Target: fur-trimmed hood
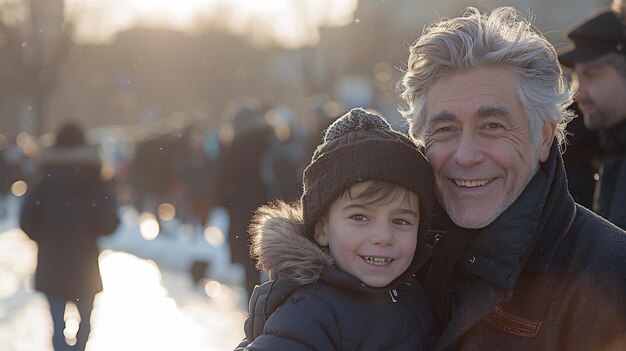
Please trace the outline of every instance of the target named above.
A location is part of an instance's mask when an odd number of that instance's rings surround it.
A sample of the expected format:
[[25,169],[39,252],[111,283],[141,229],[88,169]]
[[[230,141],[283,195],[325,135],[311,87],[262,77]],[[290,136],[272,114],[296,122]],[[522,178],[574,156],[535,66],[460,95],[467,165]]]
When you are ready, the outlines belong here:
[[277,201],[271,204],[260,207],[256,212],[251,223],[249,230],[252,240],[250,252],[252,257],[256,258],[259,270],[266,272],[273,277],[281,277],[290,278],[303,284],[311,283],[319,279],[325,268],[333,266],[334,262],[331,256],[315,243],[305,236],[305,228],[300,205],[291,205],[281,201]]

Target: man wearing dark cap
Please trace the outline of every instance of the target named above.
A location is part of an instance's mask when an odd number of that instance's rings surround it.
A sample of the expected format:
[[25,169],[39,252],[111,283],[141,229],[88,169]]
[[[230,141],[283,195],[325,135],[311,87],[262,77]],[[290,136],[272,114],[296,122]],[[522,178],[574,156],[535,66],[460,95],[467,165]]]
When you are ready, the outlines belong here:
[[604,155],[600,172],[601,177],[596,186],[593,205],[593,210],[621,228],[626,229],[626,52],[626,27],[621,2],[611,8],[602,10],[585,18],[568,29],[566,33],[571,45],[559,54],[559,60],[564,67],[572,73],[572,77],[577,88],[575,99],[582,114],[586,128],[600,131]]

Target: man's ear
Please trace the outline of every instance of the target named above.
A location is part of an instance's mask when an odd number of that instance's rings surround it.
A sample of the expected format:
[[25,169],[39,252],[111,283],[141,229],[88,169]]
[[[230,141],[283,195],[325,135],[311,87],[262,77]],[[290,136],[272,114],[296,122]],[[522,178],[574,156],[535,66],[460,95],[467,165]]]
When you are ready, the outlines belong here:
[[548,122],[544,125],[539,147],[539,161],[544,163],[548,159],[553,141],[556,135],[556,130],[557,128],[555,123]]
[[326,232],[326,219],[322,216],[317,222],[314,229],[314,238],[317,243],[322,247],[330,245],[329,244],[329,240],[328,236]]

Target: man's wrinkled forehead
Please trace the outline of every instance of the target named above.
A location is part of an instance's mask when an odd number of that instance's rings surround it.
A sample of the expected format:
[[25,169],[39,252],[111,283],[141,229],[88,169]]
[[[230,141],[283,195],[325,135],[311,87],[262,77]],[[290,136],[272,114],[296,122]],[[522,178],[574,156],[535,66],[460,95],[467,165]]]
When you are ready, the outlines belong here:
[[[507,119],[511,119],[511,114],[509,110],[503,106],[495,105],[481,105],[471,114],[478,119],[495,116]],[[448,110],[444,110],[438,111],[428,118],[428,124],[432,124],[440,122],[450,122],[456,120],[457,118],[456,114]]]

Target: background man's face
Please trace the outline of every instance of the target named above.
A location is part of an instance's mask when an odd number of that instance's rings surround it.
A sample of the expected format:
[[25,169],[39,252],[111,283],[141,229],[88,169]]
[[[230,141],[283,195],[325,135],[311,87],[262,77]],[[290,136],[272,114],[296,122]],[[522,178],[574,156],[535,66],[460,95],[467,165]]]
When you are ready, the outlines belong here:
[[533,145],[530,139],[529,122],[516,95],[517,76],[505,69],[486,68],[466,73],[459,73],[439,79],[430,89],[427,96],[425,141],[426,155],[433,168],[440,202],[450,217],[457,225],[467,228],[481,228],[487,226],[515,201],[538,169],[539,161],[547,160],[555,128],[547,128],[539,145]]
[[612,64],[607,63],[599,64],[584,64],[576,63],[573,68],[573,76],[577,91],[575,98],[579,108],[583,115],[584,121],[587,128],[595,130],[603,130],[611,127],[626,119],[626,81],[617,71]]

